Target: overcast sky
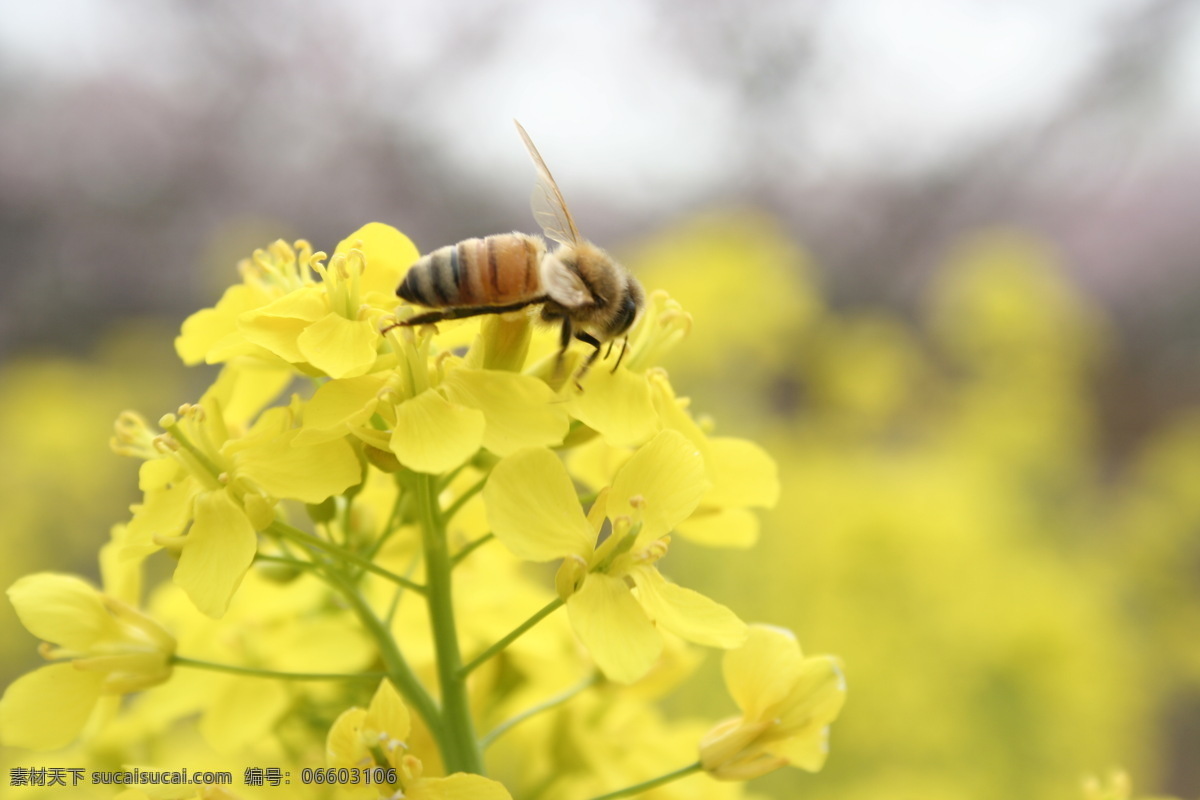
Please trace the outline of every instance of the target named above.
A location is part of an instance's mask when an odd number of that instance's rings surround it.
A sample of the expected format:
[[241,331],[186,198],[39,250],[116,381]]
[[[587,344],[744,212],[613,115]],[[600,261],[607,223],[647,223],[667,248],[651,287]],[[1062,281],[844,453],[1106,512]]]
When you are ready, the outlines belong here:
[[[691,14],[692,5],[644,0],[611,0],[602,5],[543,1],[523,3],[316,3],[295,6],[316,17],[330,16],[333,37],[354,31],[346,58],[363,60],[362,74],[387,101],[390,74],[421,71],[435,90],[408,98],[396,114],[417,114],[430,134],[443,142],[452,160],[517,181],[529,169],[508,121],[515,116],[525,123],[565,188],[630,198],[656,194],[659,202],[687,196],[711,176],[697,166],[717,164],[729,156],[729,137],[747,104],[736,83],[714,80],[662,42],[672,36],[673,14]],[[1070,90],[1107,32],[1141,4],[1111,0],[917,0],[834,0],[825,3],[747,4],[736,14],[768,16],[783,49],[802,32],[813,32],[811,70],[800,95],[775,99],[783,136],[795,136],[792,166],[824,176],[926,168],[961,151],[996,129],[1040,116]],[[181,19],[154,0],[60,0],[42,3],[8,3],[0,19],[0,67],[9,81],[35,76],[66,83],[109,71],[134,71],[146,84],[189,87],[196,68],[185,49],[175,46]],[[1156,144],[1168,149],[1184,147],[1200,133],[1200,8],[1191,11],[1155,114]],[[463,45],[453,40],[465,17],[481,20],[480,41]],[[480,68],[461,72],[446,68],[447,56],[480,57]],[[280,20],[279,42],[287,46],[289,22]],[[501,32],[488,42],[488,25]]]

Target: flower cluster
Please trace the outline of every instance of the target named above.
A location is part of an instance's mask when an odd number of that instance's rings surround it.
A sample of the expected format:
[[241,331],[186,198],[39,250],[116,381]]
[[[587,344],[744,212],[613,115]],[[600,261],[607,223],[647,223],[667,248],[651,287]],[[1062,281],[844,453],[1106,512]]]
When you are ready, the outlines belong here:
[[[151,423],[132,411],[118,418],[112,448],[140,460],[140,500],[103,550],[104,591],[74,576],[41,573],[21,579],[8,590],[12,603],[52,663],[15,681],[0,700],[0,736],[6,744],[53,750],[78,739],[125,762],[139,761],[174,740],[194,759],[201,751],[298,769],[386,770],[383,784],[340,787],[344,797],[616,797],[654,790],[657,796],[741,796],[741,782],[788,764],[816,772],[826,759],[828,730],[844,701],[845,687],[836,659],[803,657],[790,632],[744,623],[731,607],[689,587],[672,557],[676,547],[750,547],[759,536],[754,509],[774,506],[780,487],[773,460],[752,441],[712,435],[674,390],[659,360],[686,336],[692,320],[665,292],[653,293],[629,337],[626,357],[605,357],[583,375],[583,350],[560,353],[557,334],[536,331],[530,309],[422,328],[394,324],[412,314],[393,293],[418,251],[398,230],[373,222],[342,241],[328,257],[303,242],[274,245],[242,263],[242,281],[184,323],[175,348],[186,364],[221,364],[218,378],[200,397]],[[741,716],[715,726],[665,719],[645,705],[690,676],[698,646],[725,651],[725,678]],[[142,592],[142,569],[161,560],[174,578]],[[604,743],[608,731],[637,719],[617,752]],[[246,787],[246,795],[269,796],[269,787]],[[527,563],[555,562],[555,573]]]

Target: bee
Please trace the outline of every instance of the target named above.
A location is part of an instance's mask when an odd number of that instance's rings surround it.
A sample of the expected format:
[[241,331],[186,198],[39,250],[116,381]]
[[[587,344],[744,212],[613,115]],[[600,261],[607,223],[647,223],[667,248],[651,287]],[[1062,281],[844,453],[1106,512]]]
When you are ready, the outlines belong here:
[[428,252],[410,267],[395,293],[407,302],[434,309],[397,323],[405,327],[481,315],[503,313],[541,304],[540,317],[546,323],[561,325],[559,361],[574,338],[595,348],[576,376],[576,383],[599,356],[603,343],[609,343],[609,352],[616,339],[626,336],[614,370],[618,367],[628,345],[628,332],[644,307],[645,295],[640,283],[604,251],[582,237],[556,183],[525,129],[513,120],[534,164],[537,178],[531,201],[532,213],[546,236],[558,245],[551,253],[542,238],[518,232],[469,239]]

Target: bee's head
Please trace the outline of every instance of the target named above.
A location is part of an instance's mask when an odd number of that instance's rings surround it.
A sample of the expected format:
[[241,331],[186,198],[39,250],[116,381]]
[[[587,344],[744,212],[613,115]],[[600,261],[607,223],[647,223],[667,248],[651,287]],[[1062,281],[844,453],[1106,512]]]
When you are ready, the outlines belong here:
[[636,320],[644,304],[644,290],[636,279],[630,276],[625,283],[616,314],[614,315],[606,332],[606,338],[616,338],[627,333]]

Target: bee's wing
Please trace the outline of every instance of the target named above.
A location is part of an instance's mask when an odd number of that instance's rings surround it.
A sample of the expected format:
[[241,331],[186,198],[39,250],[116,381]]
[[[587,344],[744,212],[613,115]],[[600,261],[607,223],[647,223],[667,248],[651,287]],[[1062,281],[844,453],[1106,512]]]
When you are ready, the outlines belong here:
[[590,304],[595,300],[580,277],[573,272],[554,256],[550,255],[543,259],[541,276],[543,287],[551,299],[567,308],[579,308]]
[[546,165],[524,128],[514,120],[519,133],[534,163],[537,173],[537,181],[531,197],[531,207],[535,219],[542,228],[546,236],[561,244],[572,245],[581,240],[574,221],[566,205],[563,197]]

